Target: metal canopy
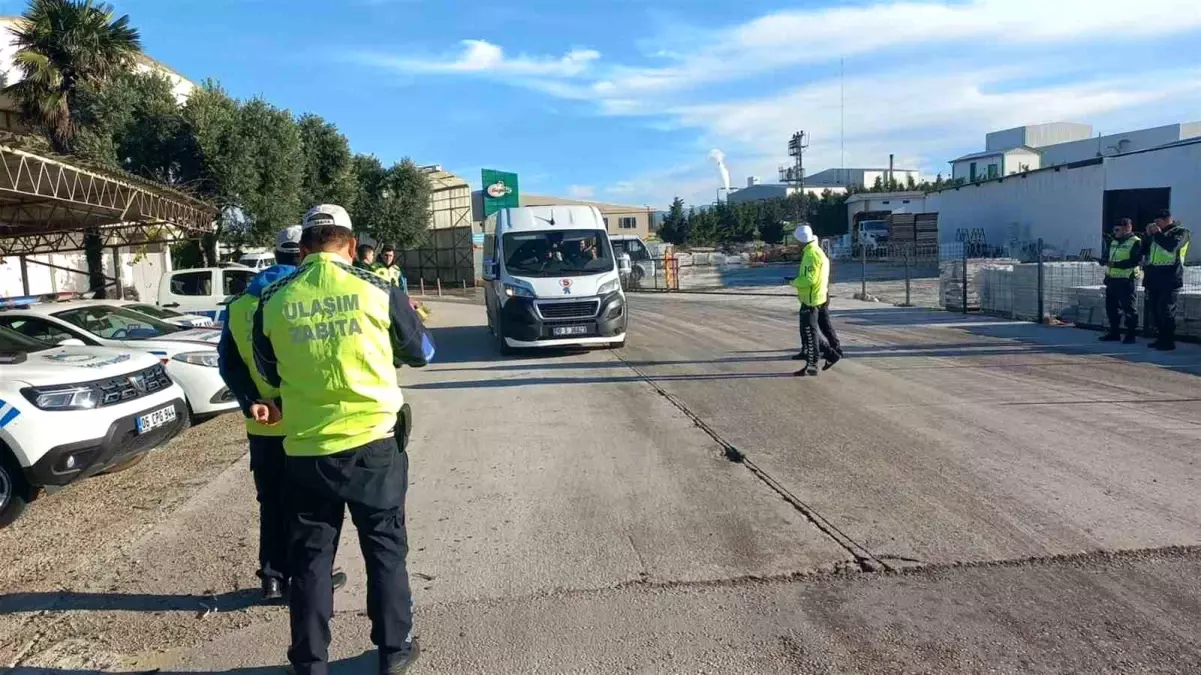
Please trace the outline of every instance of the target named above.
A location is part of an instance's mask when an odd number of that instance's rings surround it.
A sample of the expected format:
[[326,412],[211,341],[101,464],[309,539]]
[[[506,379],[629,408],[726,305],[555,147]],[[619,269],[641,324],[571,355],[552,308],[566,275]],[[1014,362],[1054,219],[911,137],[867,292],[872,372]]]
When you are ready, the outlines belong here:
[[217,210],[204,202],[172,189],[125,174],[93,168],[84,168],[59,159],[17,148],[8,143],[0,143],[0,257],[83,250],[86,231],[98,228],[104,248],[184,240],[214,232]]

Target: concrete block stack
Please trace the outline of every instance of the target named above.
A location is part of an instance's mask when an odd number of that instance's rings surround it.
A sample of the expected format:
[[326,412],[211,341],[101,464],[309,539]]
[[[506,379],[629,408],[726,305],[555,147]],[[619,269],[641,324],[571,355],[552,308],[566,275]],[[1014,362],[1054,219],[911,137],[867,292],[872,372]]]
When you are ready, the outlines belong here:
[[[939,268],[941,304],[946,309],[952,311],[963,311],[963,302],[964,264],[962,260],[949,258],[940,261]],[[1014,265],[1018,261],[1007,259],[968,259],[967,264],[967,311],[975,311],[983,309],[982,284],[981,278],[985,271]],[[991,271],[987,273],[994,276],[990,278],[997,293],[1004,293],[1004,285],[998,281],[1004,275],[996,275]]]
[[[1101,285],[1078,287],[1074,289],[1077,298],[1076,303],[1077,309],[1075,322],[1078,327],[1094,329],[1108,329],[1108,320],[1105,307],[1105,288]],[[1186,288],[1180,292],[1176,310],[1177,332],[1179,337],[1201,340],[1201,288]],[[1136,295],[1136,304],[1141,315],[1145,314],[1145,291],[1140,286]],[[1141,323],[1145,316],[1140,316]]]

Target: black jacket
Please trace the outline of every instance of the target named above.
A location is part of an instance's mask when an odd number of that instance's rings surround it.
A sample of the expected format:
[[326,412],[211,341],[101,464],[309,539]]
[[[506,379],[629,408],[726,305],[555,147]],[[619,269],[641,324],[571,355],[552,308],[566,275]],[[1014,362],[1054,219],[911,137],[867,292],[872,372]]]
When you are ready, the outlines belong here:
[[1146,264],[1144,268],[1144,288],[1159,290],[1180,289],[1183,285],[1183,256],[1178,257],[1174,265],[1151,265],[1152,242],[1156,243],[1162,248],[1169,251],[1177,251],[1190,242],[1191,234],[1189,230],[1175,223],[1170,229],[1151,235],[1144,235],[1147,241],[1143,248],[1143,254],[1146,258]]

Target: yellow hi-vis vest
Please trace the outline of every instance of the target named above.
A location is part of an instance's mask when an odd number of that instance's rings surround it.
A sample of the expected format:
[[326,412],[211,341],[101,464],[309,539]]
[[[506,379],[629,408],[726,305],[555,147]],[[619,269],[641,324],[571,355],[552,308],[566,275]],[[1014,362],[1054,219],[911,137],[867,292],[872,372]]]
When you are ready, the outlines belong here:
[[[247,366],[251,378],[263,399],[274,399],[280,396],[279,390],[266,383],[255,366],[252,337],[254,315],[259,303],[259,298],[244,292],[228,305],[228,315],[226,321],[237,352]],[[245,418],[247,434],[259,436],[281,437],[285,435],[282,424],[270,426],[258,422],[252,418]]]
[[1124,268],[1116,268],[1112,264],[1124,262],[1130,259],[1134,246],[1140,242],[1137,236],[1132,235],[1121,241],[1114,240],[1110,245],[1109,254],[1110,265],[1106,273],[1106,277],[1129,279],[1137,277],[1139,272],[1138,267]]
[[1185,260],[1189,246],[1189,242],[1183,243],[1176,252],[1171,252],[1163,248],[1153,238],[1146,264],[1150,266],[1174,266]]
[[390,333],[389,284],[377,275],[344,263],[332,253],[316,253],[307,257],[294,275],[265,289],[261,298],[262,332],[274,350],[283,404],[283,428],[286,433],[285,450],[289,456],[324,456],[356,448],[391,435],[404,402],[393,360],[393,346]]
[[804,247],[797,278],[793,281],[793,285],[796,289],[798,298],[802,305],[810,307],[817,307],[825,304],[828,299],[829,273],[829,262],[827,256],[818,244],[814,242]]

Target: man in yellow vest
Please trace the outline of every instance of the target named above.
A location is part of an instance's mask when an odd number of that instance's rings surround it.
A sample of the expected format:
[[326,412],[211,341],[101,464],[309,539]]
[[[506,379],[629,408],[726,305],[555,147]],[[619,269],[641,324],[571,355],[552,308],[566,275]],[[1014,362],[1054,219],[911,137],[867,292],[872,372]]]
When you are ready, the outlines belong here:
[[[284,483],[284,432],[279,423],[278,390],[264,382],[253,365],[252,323],[262,290],[272,283],[293,273],[299,261],[301,226],[292,226],[279,232],[275,251],[276,265],[260,272],[250,281],[245,291],[230,301],[218,348],[220,374],[238,401],[244,415],[249,445],[250,465],[259,505],[259,571],[264,599],[269,602],[280,601],[288,588],[290,574],[288,562],[289,520]],[[338,588],[346,583],[346,575],[338,571],[333,576],[333,588]]]
[[1160,211],[1154,223],[1147,226],[1146,231],[1148,243],[1144,273],[1144,283],[1147,305],[1156,329],[1157,338],[1148,347],[1166,351],[1175,350],[1175,310],[1179,292],[1183,285],[1183,265],[1186,259],[1192,234],[1174,220],[1170,211],[1165,209]]
[[1135,301],[1137,284],[1143,252],[1141,240],[1133,234],[1133,221],[1128,218],[1121,218],[1113,229],[1113,236],[1104,255],[1106,268],[1105,287],[1105,301],[1109,331],[1099,339],[1104,342],[1122,340],[1123,317],[1126,330],[1124,342],[1129,345],[1135,343],[1139,324]]
[[424,367],[433,356],[433,342],[403,292],[375,274],[352,266],[356,242],[346,209],[336,205],[318,205],[305,216],[300,245],[303,259],[296,272],[265,289],[253,320],[254,360],[265,383],[280,389],[287,485],[292,501],[290,562],[292,567],[290,664],[297,675],[328,674],[329,623],[334,609],[329,579],[346,509],[357,529],[367,571],[367,612],[372,624],[371,638],[378,648],[381,673],[404,673],[419,653],[412,636],[411,593],[406,565],[408,547],[403,508],[408,481],[408,416],[396,371],[401,365]]
[[830,264],[810,226],[800,225],[793,234],[802,247],[800,267],[797,276],[792,283],[797,292],[800,303],[799,324],[803,351],[797,356],[806,362],[804,367],[793,374],[797,376],[815,376],[819,374],[817,359],[824,356],[826,362],[822,370],[830,368],[841,358],[841,354],[831,348],[820,325],[820,312],[828,303],[829,278]]

